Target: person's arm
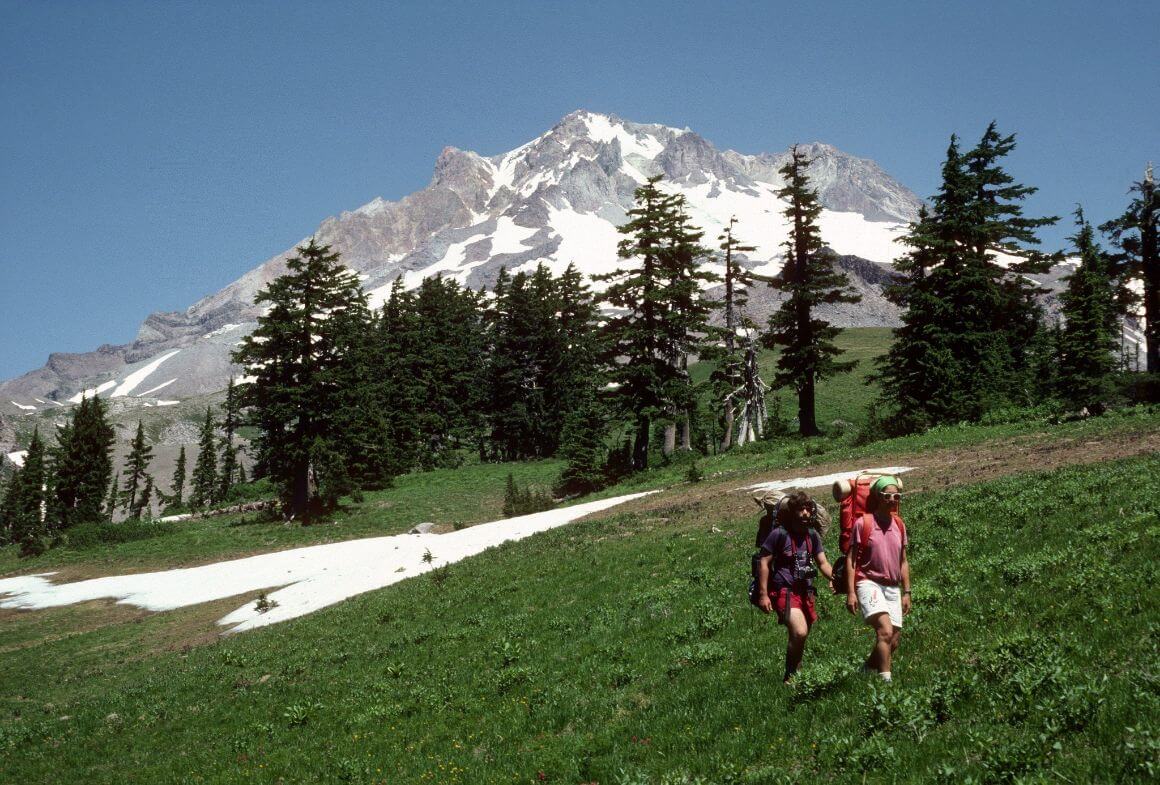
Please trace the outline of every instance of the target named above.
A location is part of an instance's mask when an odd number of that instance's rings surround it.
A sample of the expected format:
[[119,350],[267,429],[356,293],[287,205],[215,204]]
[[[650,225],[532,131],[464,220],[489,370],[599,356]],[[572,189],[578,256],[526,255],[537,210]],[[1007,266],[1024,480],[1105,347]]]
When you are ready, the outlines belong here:
[[811,532],[810,537],[812,538],[816,555],[815,559],[818,565],[819,570],[824,577],[828,580],[832,580],[832,567],[829,562],[823,549],[822,548],[821,537],[820,533],[815,532]]
[[824,552],[820,552],[817,556],[817,561],[820,573],[828,580],[832,580],[832,567],[828,561]]
[[857,607],[857,598],[855,584],[855,576],[857,559],[859,551],[859,543],[857,542],[858,530],[856,525],[852,542],[847,556],[846,569],[847,596],[846,605],[848,611],[852,614],[856,613]]
[[765,613],[768,614],[772,612],[772,603],[769,596],[768,587],[772,554],[763,551],[759,563],[757,586],[758,596],[757,606]]
[[904,542],[901,552],[900,565],[902,584],[902,597],[901,599],[902,611],[904,615],[908,614],[911,609],[911,591],[910,587],[911,583],[909,567],[907,556],[907,549]]

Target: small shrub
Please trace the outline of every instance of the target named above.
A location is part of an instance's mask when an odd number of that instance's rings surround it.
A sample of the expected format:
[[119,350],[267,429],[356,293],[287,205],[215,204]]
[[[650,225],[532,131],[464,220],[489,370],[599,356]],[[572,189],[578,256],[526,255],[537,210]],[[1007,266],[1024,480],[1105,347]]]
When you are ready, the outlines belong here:
[[686,481],[693,483],[698,483],[704,480],[704,472],[695,460],[688,468],[685,474]]
[[262,590],[259,594],[255,604],[255,610],[262,615],[278,605],[276,601],[269,599],[266,592]]
[[513,475],[509,473],[506,480],[504,502],[502,511],[505,517],[512,517],[539,512],[551,509],[555,503],[549,494],[531,490],[529,487],[519,488],[516,483]]

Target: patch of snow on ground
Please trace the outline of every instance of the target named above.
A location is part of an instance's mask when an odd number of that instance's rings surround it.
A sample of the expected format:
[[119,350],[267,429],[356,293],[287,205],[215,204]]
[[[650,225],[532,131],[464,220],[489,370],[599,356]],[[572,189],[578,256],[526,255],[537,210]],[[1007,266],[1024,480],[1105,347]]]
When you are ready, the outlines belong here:
[[156,402],[156,406],[167,406],[178,405],[181,401],[173,400],[160,400]]
[[424,278],[432,277],[441,272],[449,272],[455,278],[465,277],[472,267],[482,264],[486,260],[464,266],[467,247],[488,238],[486,234],[480,233],[471,236],[460,242],[450,244],[445,254],[438,262],[421,270],[409,270],[404,273],[403,284],[405,288],[410,289],[418,286]]
[[214,330],[204,337],[209,338],[225,334],[242,327],[242,324],[234,323],[230,323]]
[[238,632],[295,618],[368,591],[378,589],[477,554],[504,542],[521,539],[571,522],[585,516],[654,493],[644,492],[473,526],[446,534],[402,535],[363,539],[296,549],[190,568],[101,578],[55,585],[43,574],[0,579],[0,597],[0,608],[49,608],[104,598],[154,611],[169,610],[277,587],[267,598],[276,605],[265,613],[259,613],[250,601],[218,622]]
[[151,389],[139,394],[134,397],[144,397],[156,392],[164,388],[173,383],[178,379],[174,378],[167,381]]
[[[556,251],[545,263],[554,275],[560,275],[571,262],[589,276],[609,272],[627,263],[617,257],[617,244],[622,237],[613,225],[593,214],[557,209],[549,206],[548,227],[562,240]],[[607,286],[607,282],[600,282],[593,285],[601,290]],[[536,261],[521,266],[527,269],[534,269]]]
[[126,396],[158,368],[164,362],[180,352],[180,350],[174,350],[165,354],[154,360],[147,365],[130,374],[114,391],[110,397],[113,398]]
[[[731,217],[737,217],[736,236],[745,243],[756,247],[750,258],[769,260],[759,268],[761,274],[774,274],[781,268],[784,250],[781,246],[788,238],[789,226],[782,212],[785,206],[776,196],[772,187],[760,184],[757,195],[734,190],[718,180],[690,187],[674,188],[661,186],[665,189],[683,194],[688,201],[688,210],[693,223],[704,231],[706,244],[716,245],[715,238],[724,231]],[[823,242],[839,254],[855,254],[875,262],[890,263],[906,250],[894,240],[906,232],[906,225],[898,223],[868,221],[860,213],[823,210],[818,222]],[[714,197],[709,195],[715,187],[718,192]]]
[[822,476],[793,478],[789,480],[776,480],[742,487],[734,490],[785,490],[791,488],[810,488],[828,486],[839,480],[848,479],[858,474],[864,473],[890,475],[896,475],[911,471],[915,467],[896,466],[850,470]]
[[117,384],[116,380],[111,380],[101,384],[95,388],[88,389],[76,394],[68,399],[71,403],[80,403],[82,399],[91,396],[95,396],[116,386]]
[[636,154],[648,159],[653,159],[663,151],[664,147],[660,141],[652,136],[644,134],[639,136],[632,134],[622,125],[613,123],[607,116],[595,114],[586,114],[584,121],[589,130],[590,137],[595,141],[603,143],[609,143],[614,139],[619,141],[622,156]]
[[825,244],[841,255],[854,254],[878,263],[892,264],[894,259],[903,255],[908,248],[894,240],[906,233],[906,224],[868,221],[860,213],[823,210],[819,220],[821,236]]
[[503,216],[497,220],[497,227],[492,236],[492,245],[490,251],[491,256],[503,254],[519,254],[528,250],[525,241],[533,236],[539,229],[517,225],[511,217]]
[[12,404],[19,408],[23,410],[29,411],[35,411],[36,407],[33,405],[24,405],[19,403],[15,401],[11,401]]
[[16,467],[21,468],[23,467],[24,461],[27,455],[27,451],[17,451],[15,452],[6,453],[8,458]]

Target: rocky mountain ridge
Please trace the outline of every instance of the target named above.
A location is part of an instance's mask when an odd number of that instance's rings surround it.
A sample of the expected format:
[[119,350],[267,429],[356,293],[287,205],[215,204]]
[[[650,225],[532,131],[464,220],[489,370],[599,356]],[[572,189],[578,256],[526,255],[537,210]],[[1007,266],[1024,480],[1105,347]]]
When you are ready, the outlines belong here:
[[[764,274],[777,271],[786,229],[775,192],[782,184],[778,171],[790,153],[748,155],[717,148],[691,130],[625,121],[613,116],[580,111],[568,115],[549,131],[515,150],[489,157],[447,146],[438,158],[430,185],[395,202],[380,199],[323,221],[313,236],[341,252],[345,263],[360,273],[373,304],[381,302],[394,279],[401,275],[408,287],[435,273],[453,277],[474,288],[491,286],[500,267],[525,270],[542,261],[557,272],[573,262],[588,275],[617,267],[615,226],[625,221],[635,188],[649,176],[663,175],[665,187],[686,197],[693,222],[703,228],[709,245],[732,216],[738,217],[737,235],[758,248],[745,263]],[[291,248],[250,270],[233,283],[182,311],[153,313],[144,321],[133,343],[122,346],[105,345],[90,353],[52,354],[44,367],[0,385],[0,411],[11,415],[65,404],[85,393],[139,399],[144,407],[221,389],[238,370],[229,363],[229,352],[250,329],[261,311],[252,299],[265,285],[284,272]],[[888,264],[897,250],[893,240],[916,214],[920,200],[873,163],[817,142],[804,147],[813,160],[809,173],[825,210],[822,217],[823,238],[841,255]],[[887,303],[850,316],[867,324],[890,324],[897,315]]]

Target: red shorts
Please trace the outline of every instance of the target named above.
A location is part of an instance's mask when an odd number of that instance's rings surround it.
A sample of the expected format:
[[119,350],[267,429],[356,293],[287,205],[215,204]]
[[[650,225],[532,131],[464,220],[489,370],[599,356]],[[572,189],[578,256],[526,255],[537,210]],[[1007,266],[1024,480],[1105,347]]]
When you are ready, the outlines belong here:
[[770,597],[781,624],[785,625],[786,613],[786,600],[790,601],[790,608],[797,608],[802,611],[807,623],[807,627],[811,627],[818,617],[815,605],[815,596],[811,591],[804,594],[797,592],[793,592],[787,587],[771,590]]

